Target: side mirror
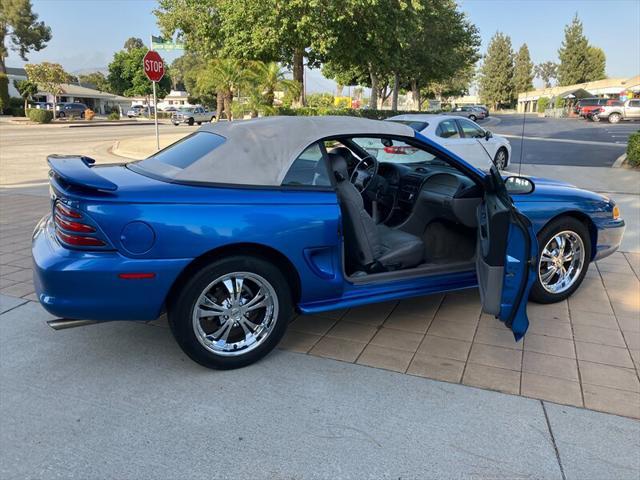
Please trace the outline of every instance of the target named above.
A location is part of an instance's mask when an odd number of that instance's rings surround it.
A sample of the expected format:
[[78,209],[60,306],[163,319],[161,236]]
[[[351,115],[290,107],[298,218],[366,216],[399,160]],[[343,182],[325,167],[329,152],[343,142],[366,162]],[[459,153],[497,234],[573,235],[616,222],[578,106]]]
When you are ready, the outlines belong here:
[[491,131],[487,130],[485,132],[485,140],[487,140],[487,141],[493,137],[493,135]]
[[528,194],[532,193],[535,189],[535,185],[529,178],[516,176],[512,176],[505,179],[505,185],[506,189],[509,194],[520,195]]

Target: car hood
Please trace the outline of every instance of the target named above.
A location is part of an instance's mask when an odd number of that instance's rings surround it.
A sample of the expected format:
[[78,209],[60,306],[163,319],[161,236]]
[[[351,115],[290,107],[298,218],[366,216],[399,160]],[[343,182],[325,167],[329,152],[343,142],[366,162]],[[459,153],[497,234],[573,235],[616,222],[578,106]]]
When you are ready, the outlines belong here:
[[578,201],[609,202],[608,198],[598,193],[576,187],[575,185],[559,180],[527,175],[519,175],[528,178],[534,183],[535,187],[534,191],[530,194],[513,196],[516,202],[529,202],[533,201],[540,202],[557,202]]

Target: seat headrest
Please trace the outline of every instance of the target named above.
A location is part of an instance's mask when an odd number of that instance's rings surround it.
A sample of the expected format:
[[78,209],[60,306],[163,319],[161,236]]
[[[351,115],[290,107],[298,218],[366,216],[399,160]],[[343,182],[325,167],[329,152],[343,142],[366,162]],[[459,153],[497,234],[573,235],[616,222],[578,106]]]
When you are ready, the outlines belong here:
[[345,147],[336,147],[328,153],[330,163],[332,171],[333,171],[337,181],[343,181],[349,179],[348,168],[348,158],[352,155],[349,149]]

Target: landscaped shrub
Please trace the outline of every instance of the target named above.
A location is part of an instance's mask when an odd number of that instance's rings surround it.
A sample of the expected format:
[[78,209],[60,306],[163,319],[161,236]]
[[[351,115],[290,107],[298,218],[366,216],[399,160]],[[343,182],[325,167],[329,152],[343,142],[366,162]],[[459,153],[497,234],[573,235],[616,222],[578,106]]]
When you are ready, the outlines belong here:
[[89,108],[86,108],[84,112],[84,118],[89,121],[90,121],[94,118],[95,114],[95,112]]
[[428,113],[438,113],[441,111],[431,111],[427,112],[387,110],[365,109],[329,108],[325,108],[303,107],[299,108],[279,107],[274,109],[273,115],[298,116],[324,116],[328,115],[341,116],[353,116],[363,118],[382,120],[398,115],[405,114]]
[[111,111],[113,112],[109,113],[108,118],[110,120],[118,120],[120,119],[120,115],[118,111]]
[[39,109],[28,109],[27,114],[28,118],[32,121],[39,123],[49,123],[53,118],[53,113],[51,110]]
[[10,99],[8,91],[9,80],[7,75],[3,73],[0,73],[0,113],[1,113],[10,107]]
[[537,109],[538,113],[544,113],[547,108],[548,108],[550,100],[548,97],[540,97],[537,102]]
[[627,162],[631,165],[635,167],[640,166],[640,130],[638,132],[631,134],[628,140],[627,149]]
[[556,97],[555,100],[554,107],[557,108],[564,108],[565,104],[565,99],[561,97]]
[[334,96],[329,93],[313,93],[306,96],[306,102],[308,107],[317,107],[315,108],[324,107],[332,107],[334,104]]

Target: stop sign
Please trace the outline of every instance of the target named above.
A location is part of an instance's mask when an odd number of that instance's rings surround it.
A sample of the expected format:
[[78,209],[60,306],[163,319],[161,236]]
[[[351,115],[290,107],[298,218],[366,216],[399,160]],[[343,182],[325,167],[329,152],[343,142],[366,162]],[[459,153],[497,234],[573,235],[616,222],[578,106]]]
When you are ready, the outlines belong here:
[[162,59],[158,53],[154,51],[150,50],[144,55],[143,61],[143,65],[144,71],[146,75],[151,81],[155,82],[159,82],[164,75],[164,64]]

